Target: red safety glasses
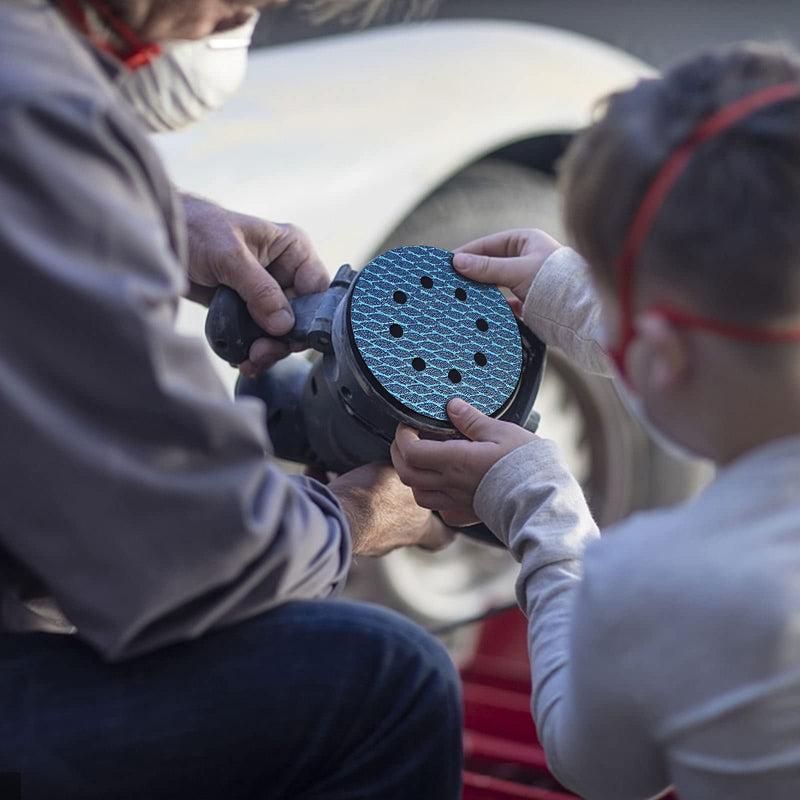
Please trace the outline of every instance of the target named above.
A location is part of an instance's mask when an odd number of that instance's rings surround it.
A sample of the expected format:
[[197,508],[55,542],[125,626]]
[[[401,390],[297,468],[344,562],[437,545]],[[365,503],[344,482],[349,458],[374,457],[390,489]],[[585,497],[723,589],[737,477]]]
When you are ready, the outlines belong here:
[[114,47],[107,41],[93,34],[89,25],[84,7],[79,0],[58,0],[64,11],[81,31],[89,37],[95,47],[116,57],[129,69],[136,69],[147,65],[162,52],[158,45],[145,43],[136,35],[132,29],[115,15],[102,0],[86,0],[91,6],[109,29],[124,43],[122,50]]
[[[700,122],[683,143],[672,153],[659,170],[645,193],[626,236],[617,264],[619,313],[619,329],[617,345],[609,352],[621,376],[627,381],[626,360],[627,352],[636,335],[633,311],[634,281],[636,260],[658,214],[675,183],[690,161],[698,146],[728,129],[739,121],[770,105],[800,96],[800,84],[791,82],[778,84],[748,95],[715,112]],[[718,321],[668,306],[652,306],[645,311],[656,314],[675,325],[714,333],[721,336],[751,342],[770,343],[800,341],[800,326],[780,329],[759,328]]]

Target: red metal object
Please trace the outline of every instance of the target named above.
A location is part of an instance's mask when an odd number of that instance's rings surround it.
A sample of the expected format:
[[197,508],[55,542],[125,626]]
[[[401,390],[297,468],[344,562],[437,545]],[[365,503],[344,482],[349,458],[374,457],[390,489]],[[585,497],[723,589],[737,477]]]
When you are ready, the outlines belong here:
[[518,610],[513,610],[484,621],[475,654],[461,669],[465,719],[464,743],[465,761],[463,800],[574,800],[574,796],[559,786],[548,770],[543,750],[538,741],[530,710],[530,672],[527,651],[526,619]]
[[[530,670],[527,649],[527,621],[519,610],[511,610],[483,622],[474,656],[461,669],[465,719],[464,741],[465,759],[462,800],[578,800],[575,795],[560,786],[548,769],[543,750],[537,738],[530,710]],[[664,800],[678,800],[673,794]]]
[[463,798],[471,800],[512,800],[516,799],[539,800],[569,800],[575,796],[557,792],[553,792],[523,785],[517,782],[509,781],[469,772],[465,772],[463,778]]

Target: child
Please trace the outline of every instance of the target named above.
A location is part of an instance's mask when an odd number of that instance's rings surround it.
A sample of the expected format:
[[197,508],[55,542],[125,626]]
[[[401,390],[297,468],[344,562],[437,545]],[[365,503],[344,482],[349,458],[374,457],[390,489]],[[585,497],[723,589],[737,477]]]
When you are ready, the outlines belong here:
[[612,361],[652,427],[680,445],[717,462],[717,478],[698,497],[679,507],[634,515],[600,537],[578,486],[565,469],[553,444],[453,399],[447,409],[466,440],[423,441],[402,425],[393,446],[393,462],[421,505],[442,510],[447,521],[464,523],[474,512],[505,542],[521,565],[517,596],[529,619],[534,718],[551,767],[563,783],[585,798],[644,798],[674,784],[681,799],[796,800],[800,795],[800,57],[779,48],[743,46],[707,54],[609,99],[604,115],[571,145],[562,175],[567,228],[587,262],[538,231],[510,231],[466,245],[454,263],[466,277],[512,287],[520,315],[540,336],[586,368],[607,372]]

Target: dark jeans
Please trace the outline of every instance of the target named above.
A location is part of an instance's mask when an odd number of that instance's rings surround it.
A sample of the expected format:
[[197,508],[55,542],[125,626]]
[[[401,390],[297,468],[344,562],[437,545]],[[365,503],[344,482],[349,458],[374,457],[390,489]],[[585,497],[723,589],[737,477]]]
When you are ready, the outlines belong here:
[[441,644],[405,618],[378,607],[337,600],[292,602],[239,625],[120,664],[107,665],[75,637],[43,634],[0,634],[0,771],[22,771],[22,800],[85,798],[121,800],[276,798],[289,800],[377,798],[381,800],[454,800],[459,797],[461,762],[461,705],[458,678]]

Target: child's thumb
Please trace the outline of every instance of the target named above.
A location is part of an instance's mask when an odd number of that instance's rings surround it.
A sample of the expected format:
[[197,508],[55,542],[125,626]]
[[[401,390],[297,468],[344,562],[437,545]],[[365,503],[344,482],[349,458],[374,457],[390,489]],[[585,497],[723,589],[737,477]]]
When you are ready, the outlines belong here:
[[524,257],[494,257],[463,252],[454,253],[453,265],[457,272],[469,279],[480,283],[500,285],[511,288],[518,299],[524,301],[532,280],[536,271],[532,266],[530,258]]
[[460,398],[453,398],[447,405],[448,414],[455,427],[469,439],[475,441],[495,441],[491,434],[494,426],[501,423],[483,414],[475,408]]
[[509,258],[496,258],[485,255],[460,252],[454,254],[453,263],[454,268],[464,276],[481,283],[496,284],[502,282],[507,285],[508,277],[507,273]]

